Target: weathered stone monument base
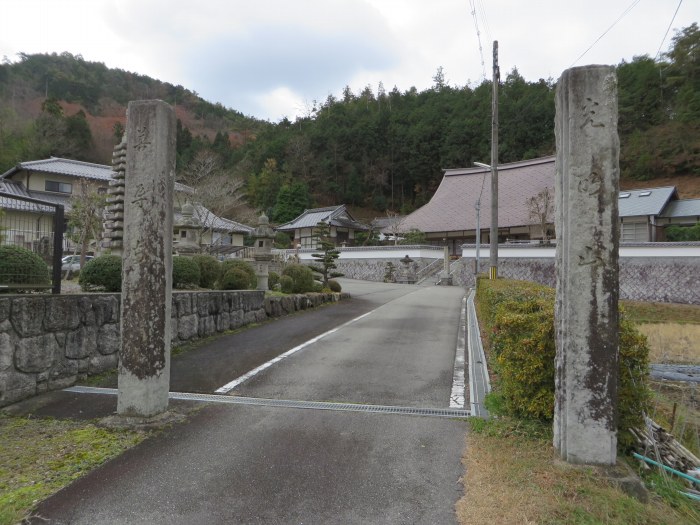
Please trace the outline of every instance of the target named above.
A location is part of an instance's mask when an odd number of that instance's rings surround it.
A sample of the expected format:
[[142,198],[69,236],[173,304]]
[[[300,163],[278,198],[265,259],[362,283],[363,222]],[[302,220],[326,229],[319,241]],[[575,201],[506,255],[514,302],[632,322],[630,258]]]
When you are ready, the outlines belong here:
[[154,100],[130,102],[127,113],[127,156],[125,179],[121,323],[121,342],[119,366],[117,411],[120,416],[150,418],[167,410],[170,380],[173,202],[175,167],[175,115],[173,109],[165,102]]
[[146,430],[156,429],[173,424],[182,422],[187,419],[187,415],[183,413],[179,413],[169,410],[150,417],[139,417],[116,415],[106,417],[99,420],[98,425],[106,428]]
[[619,329],[618,322],[618,267],[619,223],[618,219],[619,145],[617,130],[617,82],[614,68],[607,66],[590,66],[570,69],[564,72],[557,85],[555,130],[557,148],[556,171],[557,286],[556,297],[556,384],[554,426],[554,444],[563,459],[572,463],[611,465],[616,463],[616,415]]

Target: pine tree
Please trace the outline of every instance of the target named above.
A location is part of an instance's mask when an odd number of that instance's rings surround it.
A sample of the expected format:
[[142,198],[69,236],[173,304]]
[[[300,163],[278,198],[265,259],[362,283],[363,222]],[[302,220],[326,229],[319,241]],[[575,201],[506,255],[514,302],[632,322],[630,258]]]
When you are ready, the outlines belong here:
[[317,262],[316,264],[309,264],[310,268],[321,275],[323,279],[323,287],[327,289],[329,278],[340,277],[345,274],[331,271],[337,268],[335,261],[339,258],[340,253],[333,242],[330,236],[330,225],[326,222],[318,222],[315,228],[315,237],[317,241],[317,248],[321,250],[319,253],[313,253],[312,256]]

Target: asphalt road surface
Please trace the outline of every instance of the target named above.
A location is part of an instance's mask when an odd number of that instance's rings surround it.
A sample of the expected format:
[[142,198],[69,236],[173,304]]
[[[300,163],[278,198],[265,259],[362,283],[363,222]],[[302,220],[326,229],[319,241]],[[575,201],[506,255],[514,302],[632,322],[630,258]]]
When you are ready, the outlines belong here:
[[[40,505],[33,523],[110,524],[455,524],[454,504],[463,494],[461,458],[465,444],[466,425],[461,419],[241,405],[204,404],[186,423],[177,424],[82,478]],[[434,408],[448,407],[463,290],[458,287],[421,287],[342,280],[354,299],[268,323],[212,342],[172,360],[172,391],[211,393],[284,352],[299,346],[298,351],[232,388],[227,395],[290,400],[322,401]],[[304,343],[332,330],[314,343]]]

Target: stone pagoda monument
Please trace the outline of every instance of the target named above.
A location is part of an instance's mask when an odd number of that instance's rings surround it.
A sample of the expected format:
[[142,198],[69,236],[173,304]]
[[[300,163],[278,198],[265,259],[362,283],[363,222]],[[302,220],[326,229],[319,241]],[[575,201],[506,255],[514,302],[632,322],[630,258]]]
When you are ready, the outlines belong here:
[[254,250],[255,270],[257,278],[257,289],[266,291],[268,288],[269,264],[273,257],[271,252],[275,235],[274,230],[270,227],[268,217],[263,213],[258,220],[258,225],[254,230],[252,234],[254,241]]

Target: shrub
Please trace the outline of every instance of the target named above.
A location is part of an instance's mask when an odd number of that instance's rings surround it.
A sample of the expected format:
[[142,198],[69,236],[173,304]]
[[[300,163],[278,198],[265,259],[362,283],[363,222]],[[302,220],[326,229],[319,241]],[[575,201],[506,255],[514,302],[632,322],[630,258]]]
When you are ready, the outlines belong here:
[[282,293],[291,294],[295,292],[293,292],[294,286],[294,281],[292,277],[287,275],[282,275],[280,278],[280,284]]
[[220,289],[227,290],[244,290],[249,289],[250,278],[247,272],[240,267],[236,268],[234,267],[227,271],[221,279],[220,282]]
[[0,246],[0,282],[3,284],[26,284],[45,285],[50,284],[49,270],[46,264],[40,256],[27,249],[17,246],[7,245],[9,246]]
[[222,287],[224,277],[231,269],[241,269],[248,277],[246,284],[243,288],[235,288],[238,289],[255,289],[257,286],[257,278],[253,266],[248,262],[238,259],[229,259],[220,264],[219,288],[224,289],[232,289]]
[[[479,278],[477,289],[478,310],[483,332],[490,342],[491,365],[498,376],[494,401],[506,415],[533,419],[552,420],[554,411],[555,372],[554,291],[550,288],[532,283],[499,279],[494,281]],[[641,426],[643,412],[647,410],[650,396],[646,381],[648,370],[648,347],[645,337],[637,332],[632,324],[625,319],[622,310],[620,324],[620,349],[618,395],[618,442],[623,448],[633,444],[628,428]]]
[[268,279],[268,286],[269,290],[274,290],[276,285],[279,284],[280,280],[280,276],[278,273],[274,272],[269,272]]
[[338,281],[332,279],[328,281],[328,286],[331,291],[336,293],[340,293],[342,291],[342,287]]
[[700,223],[689,227],[685,226],[673,225],[669,226],[665,229],[667,240],[674,242],[681,242],[700,241]]
[[323,285],[321,282],[315,281],[314,282],[314,283],[312,291],[316,293],[322,293],[323,291]]
[[122,282],[122,261],[121,257],[114,255],[102,255],[91,260],[86,263],[80,272],[79,283],[83,291],[94,291],[121,292]]
[[314,279],[312,270],[307,266],[300,264],[290,264],[283,271],[283,275],[286,276],[291,277],[293,281],[292,291],[287,293],[306,293],[314,290]]
[[200,274],[199,286],[203,288],[213,289],[220,274],[220,263],[214,256],[200,254],[192,257],[195,262],[199,266]]
[[200,281],[200,268],[196,261],[189,257],[181,256],[174,256],[172,259],[172,286],[176,289],[181,289],[194,288],[198,286]]

